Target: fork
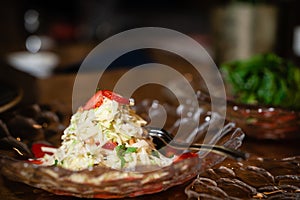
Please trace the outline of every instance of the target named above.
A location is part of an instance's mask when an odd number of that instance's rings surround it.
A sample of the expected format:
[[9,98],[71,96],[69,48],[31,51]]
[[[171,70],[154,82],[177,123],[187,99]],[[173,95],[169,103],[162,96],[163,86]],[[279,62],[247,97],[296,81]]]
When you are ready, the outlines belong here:
[[186,150],[201,151],[199,150],[211,151],[217,154],[224,155],[239,161],[240,160],[246,160],[249,156],[249,154],[238,150],[218,145],[204,144],[195,143],[191,144],[186,143],[176,142],[173,137],[170,133],[163,129],[152,127],[145,127],[146,130],[148,134],[148,136],[151,136],[155,145],[157,149],[159,149],[165,146],[169,146],[175,149],[182,150]]

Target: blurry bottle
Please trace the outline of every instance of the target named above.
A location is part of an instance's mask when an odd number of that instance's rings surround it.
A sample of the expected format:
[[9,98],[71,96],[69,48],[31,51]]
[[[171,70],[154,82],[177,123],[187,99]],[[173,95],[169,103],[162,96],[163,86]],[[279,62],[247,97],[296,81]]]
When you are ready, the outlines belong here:
[[216,7],[212,13],[212,25],[214,41],[214,47],[217,63],[225,62],[240,59],[246,59],[256,54],[268,52],[274,50],[276,40],[277,20],[277,6],[272,4],[258,3],[239,1],[233,1],[225,5]]
[[287,57],[291,59],[293,61],[299,66],[300,66],[300,14],[299,10],[300,6],[300,1],[296,0],[290,2],[288,14],[289,15],[288,24],[287,22],[288,26],[286,29],[287,30],[289,39],[288,40],[288,49],[286,50],[288,54]]
[[300,24],[297,24],[293,29],[293,53],[295,54],[296,58],[299,58],[300,56]]
[[281,1],[280,10],[280,14],[279,29],[278,27],[279,32],[279,36],[277,41],[278,45],[278,53],[282,56],[293,61],[294,62],[300,67],[300,14],[299,10],[300,6],[300,1],[298,0],[292,0],[288,1]]

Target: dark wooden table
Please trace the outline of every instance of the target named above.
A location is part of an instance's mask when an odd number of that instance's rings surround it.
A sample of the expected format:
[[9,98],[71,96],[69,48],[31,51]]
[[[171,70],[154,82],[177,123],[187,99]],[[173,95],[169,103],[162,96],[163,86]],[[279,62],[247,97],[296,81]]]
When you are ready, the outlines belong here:
[[[266,158],[281,158],[295,156],[300,155],[299,140],[287,140],[271,141],[257,140],[250,138],[246,137],[240,149],[251,154],[254,155]],[[19,183],[8,180],[4,177],[0,176],[0,199],[7,200],[72,200],[77,198],[73,197],[59,196],[53,195],[39,189],[33,188],[22,183]],[[66,80],[67,85],[64,85],[64,90],[70,91],[66,94],[67,93],[56,92],[56,90],[49,88],[49,86],[58,84],[54,82],[58,80],[54,78],[47,79],[48,88],[47,93],[43,93],[42,103],[49,103],[45,100],[48,100],[50,104],[52,100],[57,101],[62,100],[65,105],[70,109],[71,107],[71,99],[70,95],[72,90],[72,84],[75,76],[71,75],[66,75],[67,81]],[[186,199],[187,197],[184,192],[184,190],[188,183],[182,185],[171,188],[166,191],[161,192],[156,194],[148,195],[141,196],[136,198],[127,198],[130,199],[154,199],[159,200],[172,199],[179,200]],[[114,70],[107,73],[103,78],[104,87],[111,89],[113,85],[109,81],[117,80],[122,74],[123,70]],[[225,162],[237,162],[232,160],[228,160]],[[63,79],[63,76],[60,78]]]
[[[246,138],[243,144],[241,149],[246,152],[266,158],[266,157],[271,158],[273,157],[280,158],[293,156],[300,155],[299,141],[259,141],[253,140]],[[39,189],[33,188],[22,183],[14,182],[9,180],[4,177],[0,176],[0,195],[1,199],[10,200],[74,200],[80,198],[71,197],[59,196],[48,193]],[[187,197],[184,192],[184,190],[188,183],[182,185],[174,187],[162,192],[156,194],[150,195],[146,195],[134,198],[125,198],[130,199],[140,200],[144,199],[148,200],[153,199],[161,200],[170,199],[180,200],[187,199]],[[231,160],[227,160],[224,162],[231,163],[236,161]]]

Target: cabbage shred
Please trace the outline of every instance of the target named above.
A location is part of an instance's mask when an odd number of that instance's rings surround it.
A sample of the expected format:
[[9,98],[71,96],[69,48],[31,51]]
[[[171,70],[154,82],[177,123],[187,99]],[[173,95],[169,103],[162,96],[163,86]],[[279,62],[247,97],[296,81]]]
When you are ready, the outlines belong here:
[[70,124],[65,130],[61,138],[62,142],[61,146],[51,155],[47,154],[42,158],[43,165],[53,165],[72,170],[80,170],[97,166],[104,166],[116,169],[135,170],[138,165],[153,165],[162,167],[169,165],[173,162],[172,158],[168,158],[156,151],[151,140],[145,137],[143,127],[147,122],[140,117],[131,109],[129,105],[119,103],[108,98],[104,98],[102,105],[96,108],[85,110],[81,108],[71,117]]

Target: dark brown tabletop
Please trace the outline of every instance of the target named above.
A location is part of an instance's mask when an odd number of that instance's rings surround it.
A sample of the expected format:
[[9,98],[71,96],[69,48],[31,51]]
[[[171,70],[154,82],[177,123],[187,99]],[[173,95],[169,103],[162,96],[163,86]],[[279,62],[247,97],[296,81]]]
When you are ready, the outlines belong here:
[[[246,138],[243,144],[241,149],[246,152],[266,158],[274,158],[272,157],[280,158],[289,157],[293,156],[300,155],[300,150],[298,141],[271,141],[267,142],[252,140]],[[0,181],[0,191],[1,197],[7,200],[53,200],[67,200],[80,199],[75,197],[59,196],[46,192],[42,190],[31,187],[22,183],[11,181],[1,176]],[[179,186],[176,186],[165,191],[150,195],[144,195],[139,197],[133,198],[126,198],[129,199],[155,199],[159,200],[170,199],[179,199],[177,200],[188,199],[184,191],[185,188],[190,182]],[[226,161],[218,165],[219,166],[225,163],[227,164],[237,162],[233,160],[227,159]]]
[[[250,155],[265,158],[282,158],[296,156],[300,155],[299,139],[291,140],[280,140],[274,141],[258,140],[251,138],[247,137],[247,133],[246,136],[241,147],[241,150],[250,153]],[[62,196],[58,196],[36,188],[31,187],[22,183],[11,181],[4,177],[0,175],[0,195],[1,199],[10,200],[68,200],[79,199],[75,197]],[[165,191],[154,194],[149,195],[145,195],[133,198],[125,198],[128,199],[155,199],[159,200],[172,199],[179,199],[177,200],[188,199],[184,191],[188,184],[190,184],[192,180],[184,184],[173,187]],[[120,75],[120,70],[112,71],[105,75],[104,80],[106,80],[106,85],[110,85],[107,81],[117,79]],[[237,162],[237,161],[230,159],[226,159],[225,162],[220,163],[216,168],[223,165],[233,164]],[[68,105],[65,109],[70,111],[70,98],[63,97],[62,99],[66,100],[63,104]],[[48,93],[49,97],[55,96],[55,90],[52,94]],[[55,79],[48,81],[51,86],[51,81],[55,81]],[[71,89],[72,87],[70,84],[67,88]],[[60,93],[56,93],[59,95],[64,95]]]

